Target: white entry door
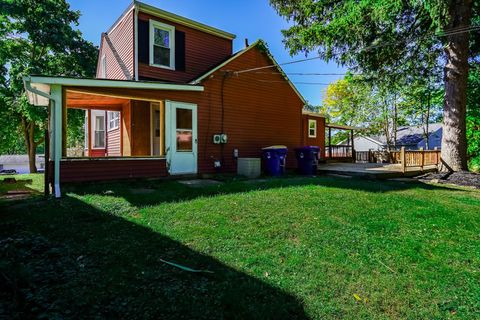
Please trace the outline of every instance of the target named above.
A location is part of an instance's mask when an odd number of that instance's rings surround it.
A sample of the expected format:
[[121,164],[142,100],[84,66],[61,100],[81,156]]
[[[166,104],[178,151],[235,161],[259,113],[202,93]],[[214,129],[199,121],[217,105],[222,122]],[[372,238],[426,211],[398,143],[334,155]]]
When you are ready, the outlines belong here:
[[197,105],[170,101],[166,101],[166,143],[167,159],[169,166],[169,173],[173,175],[176,174],[192,174],[197,173]]

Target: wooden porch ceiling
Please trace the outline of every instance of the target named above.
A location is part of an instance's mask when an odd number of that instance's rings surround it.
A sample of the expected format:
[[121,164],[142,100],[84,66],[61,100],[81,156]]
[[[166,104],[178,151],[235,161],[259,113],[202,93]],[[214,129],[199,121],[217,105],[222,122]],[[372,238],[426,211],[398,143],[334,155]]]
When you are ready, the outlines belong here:
[[69,90],[66,90],[66,108],[92,109],[117,109],[130,101],[130,99],[121,98],[108,96],[104,95],[91,94]]

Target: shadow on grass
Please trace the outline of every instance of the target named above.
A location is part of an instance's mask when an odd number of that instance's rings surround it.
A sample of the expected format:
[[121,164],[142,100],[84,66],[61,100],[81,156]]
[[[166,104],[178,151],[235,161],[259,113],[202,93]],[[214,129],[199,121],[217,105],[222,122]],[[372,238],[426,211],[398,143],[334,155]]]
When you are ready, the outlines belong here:
[[280,178],[269,178],[253,180],[238,179],[232,178],[218,185],[201,187],[192,187],[181,184],[177,181],[153,180],[143,180],[97,183],[92,183],[69,185],[63,188],[63,192],[77,194],[82,196],[89,195],[110,195],[123,198],[133,205],[139,207],[158,205],[164,203],[187,201],[201,197],[205,197],[246,192],[257,190],[263,190],[301,186],[315,186],[337,188],[348,190],[353,190],[376,193],[383,193],[418,188],[425,190],[449,189],[454,193],[457,189],[441,186],[432,185],[419,182],[409,182],[378,180],[368,180],[356,178],[342,178],[321,176],[316,177],[288,176]]
[[4,179],[0,178],[0,206],[20,200],[25,200],[34,198],[38,198],[38,196],[43,195],[39,191],[31,187],[33,180],[31,179],[17,180],[14,182],[6,182]]
[[[307,319],[302,305],[295,297],[260,280],[233,269],[210,257],[199,253],[169,238],[137,224],[98,210],[77,199],[66,196],[61,200],[54,200],[40,203],[33,209],[26,212],[19,211],[14,207],[9,207],[0,216],[0,318],[66,318],[79,319],[101,318],[124,319],[214,319],[218,318],[261,319]],[[164,263],[161,259],[181,264],[196,269],[207,269],[214,273],[190,273]]]

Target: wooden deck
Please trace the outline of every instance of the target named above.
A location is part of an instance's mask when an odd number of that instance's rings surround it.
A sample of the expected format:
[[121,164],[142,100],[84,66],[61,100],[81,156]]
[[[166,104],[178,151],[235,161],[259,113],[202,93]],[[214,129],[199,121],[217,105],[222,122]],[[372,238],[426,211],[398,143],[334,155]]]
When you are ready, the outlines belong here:
[[318,174],[333,174],[359,177],[373,179],[387,179],[403,177],[411,177],[419,175],[423,173],[437,171],[437,165],[429,166],[424,166],[422,171],[422,167],[407,167],[405,172],[403,172],[401,164],[364,163],[327,163],[318,165]]

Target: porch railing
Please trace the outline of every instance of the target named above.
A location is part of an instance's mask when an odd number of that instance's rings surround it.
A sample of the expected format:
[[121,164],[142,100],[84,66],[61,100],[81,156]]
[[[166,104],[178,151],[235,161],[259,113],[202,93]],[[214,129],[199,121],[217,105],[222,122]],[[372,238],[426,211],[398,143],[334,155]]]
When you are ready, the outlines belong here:
[[405,172],[408,167],[421,167],[422,169],[426,166],[437,166],[440,164],[440,160],[441,150],[406,150],[403,146],[399,154],[399,162],[402,167],[402,171]]
[[332,146],[326,146],[325,149],[325,157],[328,159],[340,159],[351,158],[353,161],[353,157],[354,151],[352,146],[342,145],[336,145]]

